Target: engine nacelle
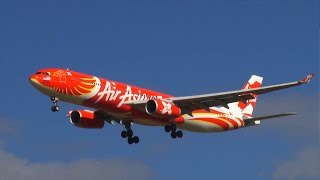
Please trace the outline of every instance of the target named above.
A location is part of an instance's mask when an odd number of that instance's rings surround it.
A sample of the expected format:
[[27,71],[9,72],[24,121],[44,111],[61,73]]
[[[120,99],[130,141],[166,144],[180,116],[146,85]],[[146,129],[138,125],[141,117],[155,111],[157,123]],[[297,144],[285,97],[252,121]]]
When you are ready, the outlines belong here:
[[156,117],[175,118],[181,116],[181,109],[173,103],[172,102],[168,102],[158,99],[150,99],[152,100],[148,100],[146,104],[145,109],[148,114]]
[[96,117],[94,111],[84,110],[76,110],[78,111],[73,111],[69,112],[70,120],[71,124],[81,128],[103,128],[104,126],[105,121],[102,118]]

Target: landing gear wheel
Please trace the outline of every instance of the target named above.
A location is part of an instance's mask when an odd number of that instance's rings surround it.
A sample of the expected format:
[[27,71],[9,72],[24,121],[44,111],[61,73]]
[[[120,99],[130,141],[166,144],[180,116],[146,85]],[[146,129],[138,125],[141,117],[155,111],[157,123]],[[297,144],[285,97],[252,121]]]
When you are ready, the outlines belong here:
[[165,125],[165,127],[164,127],[166,132],[170,132],[171,130],[171,129],[170,125]]
[[53,104],[52,108],[51,106],[51,111],[54,112],[60,111],[59,110],[58,101],[60,100],[56,97],[50,97],[50,99]]
[[180,130],[179,129],[176,133],[177,137],[180,138],[183,136],[183,132]]
[[128,137],[127,142],[128,140],[128,144],[133,144],[134,140],[132,137]]
[[139,142],[139,137],[135,136],[133,138],[133,142],[136,144],[140,143]]
[[177,138],[177,134],[174,130],[172,133],[171,131],[171,136],[173,139]]
[[123,138],[127,138],[127,132],[126,131],[122,131],[121,134],[122,139]]
[[52,106],[51,109],[52,112],[56,112],[59,111],[59,106]]
[[139,143],[139,137],[137,136],[135,136],[134,137],[133,132],[131,128],[132,124],[132,122],[127,122],[123,125],[125,125],[126,130],[122,131],[121,134],[122,138],[127,138],[127,140],[128,144],[132,144],[135,143],[135,144]]
[[54,104],[54,102],[58,102],[58,98],[54,97],[50,97],[50,99]]

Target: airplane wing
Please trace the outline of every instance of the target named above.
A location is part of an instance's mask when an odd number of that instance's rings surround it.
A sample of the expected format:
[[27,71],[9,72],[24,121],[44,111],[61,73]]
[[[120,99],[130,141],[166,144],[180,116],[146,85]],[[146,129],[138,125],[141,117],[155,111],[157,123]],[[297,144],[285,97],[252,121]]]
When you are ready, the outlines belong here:
[[[217,93],[199,95],[175,97],[167,98],[165,100],[172,102],[181,109],[183,113],[187,113],[199,109],[207,109],[213,106],[223,106],[228,108],[228,103],[236,102],[240,101],[246,103],[247,100],[254,99],[253,93],[254,94],[258,95],[296,86],[298,86],[309,82],[315,74],[310,74],[303,79],[299,81],[297,81],[286,83],[262,87],[258,88],[254,88],[245,90],[240,90]],[[147,100],[142,101],[132,101],[125,103],[132,106],[137,109],[142,110],[146,104]]]
[[192,110],[199,109],[199,106],[205,107],[218,106],[223,106],[227,108],[228,103],[240,101],[245,102],[250,99],[251,99],[255,98],[251,95],[254,94],[258,95],[266,93],[292,87],[297,86],[310,82],[311,78],[315,75],[314,74],[310,74],[302,80],[288,83],[281,84],[262,87],[258,88],[254,88],[246,90],[241,90],[233,91],[218,93],[200,95],[190,96],[176,97],[170,98],[171,101],[182,109],[186,108]]

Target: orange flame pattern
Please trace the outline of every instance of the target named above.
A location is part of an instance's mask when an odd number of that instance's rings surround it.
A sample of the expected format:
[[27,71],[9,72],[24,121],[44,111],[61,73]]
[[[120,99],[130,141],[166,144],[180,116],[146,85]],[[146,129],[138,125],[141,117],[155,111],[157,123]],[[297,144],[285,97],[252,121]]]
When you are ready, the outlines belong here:
[[[55,71],[52,75],[52,77],[56,78],[56,80],[60,82],[52,86],[54,91],[67,95],[81,96],[82,95],[87,94],[92,92],[97,83],[96,81],[97,81],[93,76],[83,77],[82,75],[82,77],[77,74],[73,74],[73,75],[69,77],[63,70]],[[62,85],[61,85],[64,81],[65,83],[66,84]]]

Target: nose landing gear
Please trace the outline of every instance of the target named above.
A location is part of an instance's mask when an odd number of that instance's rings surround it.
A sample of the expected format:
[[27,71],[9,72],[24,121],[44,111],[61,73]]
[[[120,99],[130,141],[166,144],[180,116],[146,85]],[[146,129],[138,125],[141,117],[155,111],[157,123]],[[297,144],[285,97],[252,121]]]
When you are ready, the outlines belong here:
[[60,111],[59,110],[58,101],[60,100],[56,97],[50,97],[50,99],[53,104],[52,108],[51,106],[51,111],[54,112]]

